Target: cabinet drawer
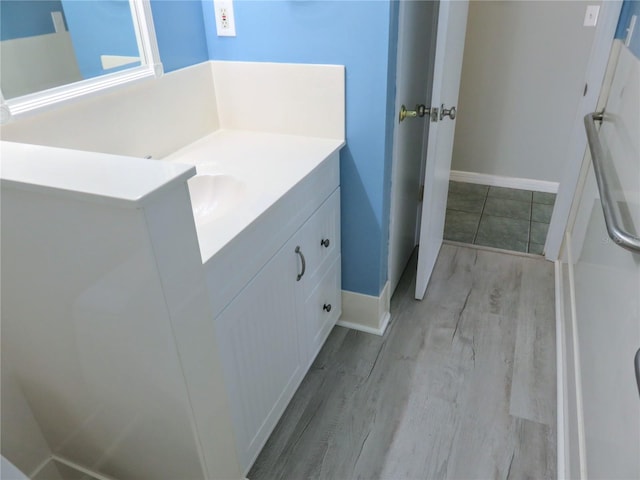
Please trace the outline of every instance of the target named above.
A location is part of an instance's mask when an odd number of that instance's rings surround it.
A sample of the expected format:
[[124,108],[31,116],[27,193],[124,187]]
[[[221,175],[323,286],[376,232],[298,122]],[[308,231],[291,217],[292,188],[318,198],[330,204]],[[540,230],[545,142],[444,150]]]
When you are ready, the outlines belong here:
[[338,254],[334,260],[318,273],[322,276],[316,287],[306,300],[305,305],[305,341],[307,353],[307,367],[312,363],[341,314],[341,258]]
[[303,226],[298,237],[300,250],[305,259],[305,273],[302,280],[307,296],[318,283],[318,279],[314,278],[323,267],[324,262],[331,263],[340,253],[340,189],[338,188],[318,209]]

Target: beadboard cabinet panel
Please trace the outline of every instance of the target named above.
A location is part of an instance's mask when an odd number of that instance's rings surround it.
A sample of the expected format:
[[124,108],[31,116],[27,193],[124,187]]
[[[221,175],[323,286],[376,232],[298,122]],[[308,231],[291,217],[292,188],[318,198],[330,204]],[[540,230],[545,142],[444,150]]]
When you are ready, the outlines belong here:
[[270,426],[277,421],[302,377],[302,360],[299,346],[295,296],[296,280],[296,255],[293,248],[283,247],[217,319],[218,339],[224,362],[224,373],[232,400],[231,405],[238,441],[238,452],[242,466],[252,462],[271,432]]
[[340,189],[336,188],[320,205],[316,201],[314,212],[221,313],[215,319],[218,345],[221,352],[225,382],[228,388],[234,426],[236,433],[238,454],[242,468],[248,471],[260,452],[341,313],[340,248]]

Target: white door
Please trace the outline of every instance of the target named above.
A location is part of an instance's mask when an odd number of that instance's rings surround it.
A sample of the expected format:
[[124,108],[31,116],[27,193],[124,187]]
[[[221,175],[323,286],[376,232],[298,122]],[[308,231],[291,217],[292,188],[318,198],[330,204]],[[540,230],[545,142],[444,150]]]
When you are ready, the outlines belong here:
[[[421,182],[421,166],[423,155],[424,138],[428,131],[428,117],[415,117],[399,122],[397,117],[394,132],[394,143],[391,192],[391,206],[389,240],[389,261],[388,272],[391,293],[394,292],[405,267],[417,243],[417,224],[419,216],[419,194]],[[435,34],[437,15],[437,2],[400,2],[399,15],[398,60],[396,71],[396,113],[404,103],[410,111],[418,104],[430,105],[433,58],[435,50]]]
[[[441,0],[439,4],[438,21],[431,108],[438,108],[438,121],[431,121],[428,137],[424,185],[424,195],[421,220],[415,299],[423,299],[438,253],[442,244],[455,125],[453,109],[457,104],[460,84],[468,8],[468,1],[456,0]],[[450,111],[450,115],[442,115],[442,108]]]

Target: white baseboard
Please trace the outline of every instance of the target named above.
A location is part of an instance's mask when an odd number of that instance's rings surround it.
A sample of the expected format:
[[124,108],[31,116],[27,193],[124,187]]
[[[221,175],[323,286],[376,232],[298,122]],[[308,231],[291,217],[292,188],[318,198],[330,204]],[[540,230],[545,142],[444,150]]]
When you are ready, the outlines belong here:
[[[570,323],[572,336],[571,339],[567,338],[566,340],[572,342],[573,357],[566,360],[573,363],[573,368],[575,388],[575,406],[570,406],[570,408],[575,408],[577,439],[577,443],[576,454],[578,459],[579,469],[579,473],[571,471],[571,478],[582,479],[587,479],[586,450],[586,442],[584,418],[583,397],[581,366],[577,319],[577,310],[575,288],[575,279],[572,235],[570,232],[566,232],[564,245],[567,253],[568,276],[569,282],[569,297],[571,314],[571,318],[565,326]],[[570,455],[575,455],[570,450]]]
[[566,479],[570,478],[570,474],[567,468],[567,455],[568,431],[567,424],[568,420],[567,401],[566,352],[564,304],[564,281],[562,271],[562,262],[556,261],[554,266],[555,272],[555,298],[556,320],[556,351],[557,385],[557,403],[556,407],[557,415],[557,424],[556,428],[557,440],[557,479]]
[[382,336],[383,335],[391,319],[390,310],[390,282],[387,282],[379,297],[342,290],[342,314],[337,324],[344,327]]
[[521,178],[485,174],[470,172],[451,170],[450,175],[450,180],[453,181],[478,184],[501,187],[537,191],[537,192],[558,193],[559,183],[555,182]]

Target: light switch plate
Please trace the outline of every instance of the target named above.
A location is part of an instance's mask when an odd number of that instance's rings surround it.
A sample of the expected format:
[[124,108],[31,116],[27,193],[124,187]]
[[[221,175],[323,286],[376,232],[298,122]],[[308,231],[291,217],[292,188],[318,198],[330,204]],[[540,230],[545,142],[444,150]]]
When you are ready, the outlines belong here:
[[599,13],[600,5],[587,5],[584,21],[584,26],[596,26]]

